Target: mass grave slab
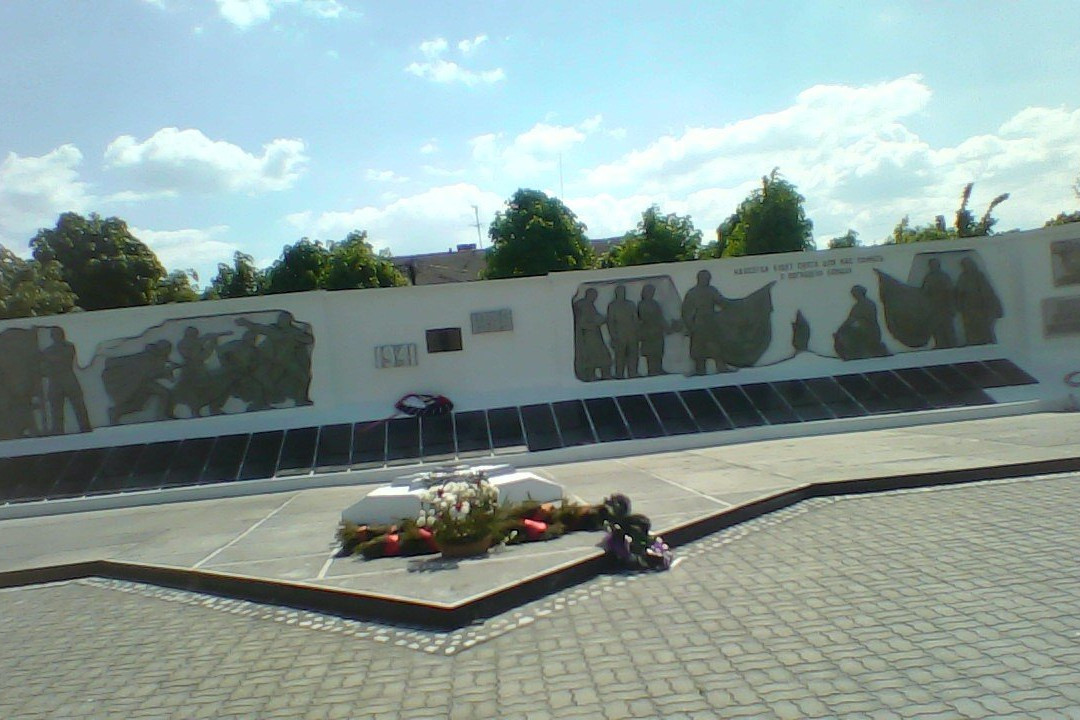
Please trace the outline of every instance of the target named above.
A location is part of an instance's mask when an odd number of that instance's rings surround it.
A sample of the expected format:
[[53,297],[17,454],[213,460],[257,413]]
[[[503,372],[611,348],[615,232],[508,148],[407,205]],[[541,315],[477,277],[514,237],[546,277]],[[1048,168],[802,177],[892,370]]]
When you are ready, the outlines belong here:
[[498,491],[500,504],[516,504],[532,500],[541,503],[563,500],[563,487],[528,471],[520,471],[507,464],[488,465],[463,465],[442,467],[434,471],[415,473],[399,477],[387,485],[374,489],[363,498],[343,511],[341,520],[359,525],[386,524],[417,517],[421,508],[421,496],[428,488],[450,481],[463,474],[482,472]]

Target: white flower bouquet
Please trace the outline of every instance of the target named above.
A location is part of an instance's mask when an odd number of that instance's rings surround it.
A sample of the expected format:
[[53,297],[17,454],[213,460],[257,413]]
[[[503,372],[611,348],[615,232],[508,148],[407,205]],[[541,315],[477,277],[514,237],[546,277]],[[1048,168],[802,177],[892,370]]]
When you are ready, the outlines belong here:
[[479,541],[489,537],[495,532],[499,505],[497,488],[491,485],[482,471],[458,475],[442,484],[429,487],[421,496],[422,509],[416,521],[419,528],[429,528],[440,546],[456,543]]

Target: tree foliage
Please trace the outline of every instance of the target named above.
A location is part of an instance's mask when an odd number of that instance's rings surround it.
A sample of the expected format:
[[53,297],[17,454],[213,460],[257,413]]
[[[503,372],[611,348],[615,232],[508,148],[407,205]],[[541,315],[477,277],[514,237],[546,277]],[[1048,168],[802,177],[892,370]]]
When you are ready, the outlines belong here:
[[[1049,220],[1044,224],[1044,227],[1062,225],[1080,222],[1080,210],[1069,213],[1061,212],[1056,217]],[[1078,199],[1080,199],[1080,177],[1078,177],[1076,182],[1072,188]]]
[[0,319],[40,316],[65,313],[75,309],[75,295],[62,277],[58,263],[54,261],[40,262],[34,259],[25,260],[17,256],[4,246],[0,245]]
[[1063,212],[1058,214],[1056,217],[1049,220],[1044,224],[1044,227],[1056,226],[1074,223],[1080,223],[1080,211],[1073,211],[1075,212],[1067,213]]
[[891,238],[886,240],[886,244],[900,244],[992,235],[992,229],[997,221],[992,215],[994,209],[1009,198],[1009,193],[1004,193],[994,198],[978,221],[968,207],[974,183],[968,183],[962,190],[960,204],[955,214],[955,219],[952,227],[947,227],[944,214],[937,216],[933,224],[922,226],[911,226],[909,218],[905,215],[894,229]]
[[406,280],[389,259],[376,254],[364,231],[352,231],[343,241],[325,244],[304,238],[294,244],[285,247],[281,256],[268,271],[268,291],[272,293],[304,291],[317,289],[336,290],[399,286],[408,284]]
[[267,292],[272,293],[283,293],[309,291],[318,289],[329,265],[329,250],[319,242],[313,242],[305,237],[293,244],[284,246],[281,257],[267,270]]
[[762,187],[754,190],[738,207],[735,213],[722,223],[717,230],[717,241],[709,247],[707,254],[716,257],[728,257],[800,251],[814,249],[812,235],[813,223],[806,215],[803,205],[805,200],[793,184],[781,177],[777,167],[767,176],[762,176]]
[[957,211],[954,226],[957,232],[958,237],[964,238],[990,235],[994,224],[998,221],[992,217],[993,210],[1000,204],[1009,198],[1009,193],[1004,193],[994,198],[988,206],[982,217],[976,222],[973,215],[967,207],[974,183],[969,183],[963,188],[960,207]]
[[41,229],[30,242],[34,257],[40,263],[58,262],[61,276],[75,294],[79,306],[86,310],[94,310],[153,304],[159,284],[165,276],[165,270],[153,251],[132,234],[124,221],[114,217],[104,219],[95,213],[86,218],[71,212],[60,215],[55,229]]
[[234,253],[232,265],[219,262],[217,275],[212,279],[210,286],[203,295],[205,299],[224,299],[254,296],[264,294],[266,283],[265,274],[255,266],[253,256],[238,251]]
[[197,279],[197,274],[191,270],[175,270],[168,273],[166,277],[159,283],[156,294],[156,304],[164,304],[196,301],[200,299],[199,294],[192,281]]
[[352,231],[341,242],[331,243],[329,250],[330,260],[321,287],[330,290],[339,290],[359,288],[390,287],[407,285],[408,281],[396,267],[388,254],[376,253],[367,239],[367,231]]
[[658,207],[654,205],[642,213],[642,218],[635,230],[624,236],[622,243],[612,248],[602,260],[602,267],[612,267],[673,262],[697,259],[700,250],[702,235],[694,226],[690,216],[681,216],[674,214],[662,215]]
[[862,244],[858,236],[858,232],[849,228],[845,234],[833,238],[829,240],[827,245],[829,249],[838,249],[858,247]]
[[559,200],[537,190],[520,189],[508,200],[506,209],[497,213],[489,229],[489,236],[492,246],[487,255],[487,266],[484,272],[485,278],[502,278],[520,276],[541,275],[555,271],[583,269],[591,267],[594,262],[593,252],[585,236],[586,226]]

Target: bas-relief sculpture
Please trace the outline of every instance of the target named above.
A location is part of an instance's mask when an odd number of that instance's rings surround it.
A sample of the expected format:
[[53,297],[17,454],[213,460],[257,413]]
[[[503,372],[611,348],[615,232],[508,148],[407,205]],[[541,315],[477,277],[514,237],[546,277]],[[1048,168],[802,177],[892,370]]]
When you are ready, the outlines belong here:
[[309,389],[314,338],[309,324],[296,321],[290,312],[277,310],[239,315],[225,315],[169,320],[135,337],[108,341],[85,368],[79,368],[75,348],[60,327],[13,328],[0,332],[0,440],[90,431],[95,423],[100,426],[310,405]]
[[877,315],[877,305],[867,297],[867,289],[861,285],[855,285],[850,290],[854,303],[845,321],[834,334],[834,349],[838,357],[845,360],[851,360],[886,356],[890,354],[883,344],[881,331]]
[[776,281],[770,282],[744,298],[726,298],[711,283],[711,273],[702,269],[697,275],[697,283],[685,296],[682,306],[682,318],[690,337],[690,355],[694,362],[693,375],[706,374],[708,360],[713,360],[717,372],[729,371],[734,367],[750,367],[757,363],[772,341],[771,315],[773,310],[771,291]]
[[[1004,315],[1003,306],[992,284],[980,266],[980,259],[976,251],[960,251],[916,255],[907,284],[876,268],[887,327],[891,335],[907,347],[920,348],[931,344],[936,349],[996,343],[995,323]],[[957,334],[956,317],[959,316],[961,334]]]
[[697,275],[697,284],[681,299],[670,276],[660,276],[583,284],[572,302],[574,325],[575,374],[582,381],[630,378],[680,372],[687,374],[705,374],[710,371],[721,372],[753,365],[767,349],[772,339],[771,318],[772,309],[771,282],[745,298],[726,298],[711,283],[711,274],[704,269]]
[[143,333],[140,337],[113,342],[100,361],[101,378],[108,401],[108,423],[117,424],[254,411],[311,404],[309,393],[314,338],[309,324],[296,321],[288,311],[268,311],[243,315],[226,315],[170,320]]
[[[713,285],[710,271],[700,270],[693,285],[681,299],[670,276],[587,283],[579,287],[572,304],[574,322],[575,376],[584,381],[630,378],[674,372],[696,375],[754,367],[772,344],[773,280],[744,298],[727,298]],[[976,250],[916,254],[906,283],[875,268],[887,333],[908,348],[933,349],[996,343],[995,325],[1005,312]],[[879,307],[865,285],[857,284],[848,289],[853,302],[844,320],[832,334],[834,357],[847,361],[891,356],[879,317]],[[811,327],[802,311],[797,309],[792,327],[793,354],[776,362],[784,362],[809,349]],[[656,296],[659,287],[665,289],[662,303]]]
[[[76,375],[77,361],[74,345],[68,341],[62,328],[37,326],[29,328],[13,328],[0,332],[0,439],[11,439],[64,433],[76,429],[80,432],[88,432],[91,428],[81,385]],[[74,418],[74,427],[68,427],[67,416],[69,408]]]

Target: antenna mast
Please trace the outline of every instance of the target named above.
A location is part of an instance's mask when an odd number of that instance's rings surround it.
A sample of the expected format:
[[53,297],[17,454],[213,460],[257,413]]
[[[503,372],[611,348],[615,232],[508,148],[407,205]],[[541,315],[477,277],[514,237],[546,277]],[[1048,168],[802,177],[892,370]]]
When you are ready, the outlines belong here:
[[483,250],[483,245],[481,229],[481,225],[479,220],[478,211],[478,205],[472,205],[474,212],[475,222],[474,227],[476,228],[478,237],[478,247]]

